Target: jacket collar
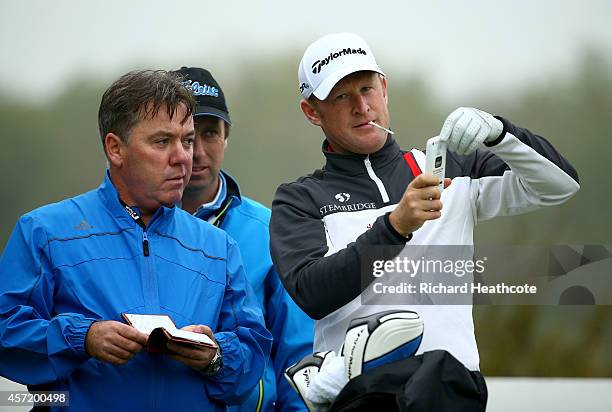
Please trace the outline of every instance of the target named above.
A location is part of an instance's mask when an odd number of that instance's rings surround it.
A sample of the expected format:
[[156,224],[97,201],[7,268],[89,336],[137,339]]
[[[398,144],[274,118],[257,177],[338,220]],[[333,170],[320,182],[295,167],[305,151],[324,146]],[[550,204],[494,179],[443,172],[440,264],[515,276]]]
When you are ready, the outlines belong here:
[[[326,158],[325,171],[334,172],[349,175],[357,175],[367,173],[364,164],[364,160],[368,155],[362,154],[341,154],[328,150],[328,140],[323,141],[322,151]],[[385,143],[381,149],[376,152],[369,154],[369,159],[374,168],[380,168],[391,162],[399,156],[401,156],[401,151],[399,145],[389,134]]]
[[234,199],[232,208],[241,203],[242,198],[241,197],[241,193],[239,185],[235,179],[225,171],[221,170],[220,173],[224,176],[227,186],[226,200],[233,197]]
[[[109,211],[114,218],[120,221],[128,222],[131,225],[137,226],[136,222],[131,218],[120,202],[118,193],[111,179],[109,170],[107,169],[102,183],[98,188],[98,193],[101,200],[104,205]],[[165,227],[172,218],[175,212],[176,207],[169,207],[161,206],[156,212],[150,221],[148,227],[153,224],[159,228]]]
[[230,175],[228,173],[221,170],[220,172],[225,182],[225,196],[220,203],[219,207],[218,207],[213,210],[200,208],[193,214],[197,217],[209,221],[212,219],[216,222],[219,218],[221,224],[228,210],[240,205],[242,200],[239,186],[236,180]]

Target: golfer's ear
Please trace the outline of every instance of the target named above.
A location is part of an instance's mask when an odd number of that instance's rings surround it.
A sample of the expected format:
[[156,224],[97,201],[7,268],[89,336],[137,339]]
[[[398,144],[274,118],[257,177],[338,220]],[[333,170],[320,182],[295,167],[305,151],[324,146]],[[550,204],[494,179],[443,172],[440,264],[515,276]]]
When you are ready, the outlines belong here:
[[120,137],[113,133],[107,133],[104,139],[104,147],[106,154],[109,163],[116,167],[120,167],[123,162],[123,155],[124,145]]
[[385,99],[385,102],[388,104],[387,84],[387,81],[385,77],[381,75],[379,75],[381,80],[381,83],[383,91],[383,95]]
[[300,100],[300,107],[303,112],[305,116],[313,125],[320,126],[321,124],[321,120],[317,111],[313,104],[305,99]]

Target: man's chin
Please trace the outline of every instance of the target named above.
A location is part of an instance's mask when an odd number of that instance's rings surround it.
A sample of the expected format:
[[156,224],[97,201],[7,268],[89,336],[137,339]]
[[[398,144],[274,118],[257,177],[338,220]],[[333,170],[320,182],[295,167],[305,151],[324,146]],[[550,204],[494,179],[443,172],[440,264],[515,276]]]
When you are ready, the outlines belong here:
[[205,190],[209,187],[209,183],[208,180],[198,179],[192,179],[187,185],[184,190],[184,194],[187,195],[194,195],[199,193]]
[[171,207],[175,205],[176,203],[180,202],[183,195],[183,190],[181,189],[180,191],[178,190],[171,193],[164,197],[160,202],[163,206],[167,207]]
[[386,136],[384,139],[380,139],[380,137],[376,137],[369,140],[363,141],[357,146],[353,150],[354,153],[363,154],[369,154],[374,153],[380,150],[384,145],[386,141]]
[[198,192],[204,190],[206,190],[216,181],[208,174],[199,175],[201,174],[195,175],[192,174],[190,179],[185,188],[185,192]]

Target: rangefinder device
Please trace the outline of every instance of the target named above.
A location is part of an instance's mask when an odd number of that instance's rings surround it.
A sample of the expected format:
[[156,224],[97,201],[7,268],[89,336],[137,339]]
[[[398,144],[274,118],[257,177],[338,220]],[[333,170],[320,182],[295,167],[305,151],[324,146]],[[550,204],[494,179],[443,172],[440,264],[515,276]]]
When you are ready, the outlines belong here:
[[426,151],[426,161],[425,172],[430,173],[437,177],[439,181],[438,187],[440,191],[443,191],[444,187],[445,170],[447,146],[447,143],[440,140],[438,135],[427,140]]

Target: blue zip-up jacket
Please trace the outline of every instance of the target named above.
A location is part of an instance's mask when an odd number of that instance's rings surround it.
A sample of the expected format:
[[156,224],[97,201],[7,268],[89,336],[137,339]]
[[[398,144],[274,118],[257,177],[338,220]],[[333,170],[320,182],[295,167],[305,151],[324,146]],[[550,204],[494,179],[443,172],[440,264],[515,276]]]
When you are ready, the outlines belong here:
[[267,328],[271,331],[273,338],[272,353],[263,377],[244,404],[230,408],[231,412],[272,411],[307,411],[305,405],[283,376],[284,370],[307,355],[312,354],[313,334],[313,320],[304,313],[293,301],[284,288],[271,260],[269,246],[269,230],[270,210],[257,202],[241,194],[237,182],[225,172],[221,172],[226,184],[224,197],[217,208],[196,211],[196,216],[209,221],[226,231],[239,245],[248,279],[255,292],[256,298],[263,312]]
[[[261,378],[271,346],[271,337],[264,325],[261,310],[245,277],[238,246],[226,233],[205,223],[176,207],[159,209],[151,219],[145,233],[126,212],[107,173],[105,180],[98,189],[74,198],[40,208],[21,217],[0,259],[0,375],[38,390],[68,390],[70,398],[70,409],[80,411],[143,411],[226,410],[225,404],[242,402]],[[125,365],[117,366],[89,357],[84,347],[87,331],[94,320],[121,320],[122,312],[169,315],[179,328],[192,324],[207,324],[213,331],[222,351],[223,367],[214,377],[206,377],[165,355],[141,351]],[[148,239],[148,254],[143,249],[143,239]]]

